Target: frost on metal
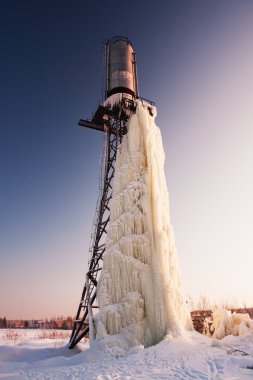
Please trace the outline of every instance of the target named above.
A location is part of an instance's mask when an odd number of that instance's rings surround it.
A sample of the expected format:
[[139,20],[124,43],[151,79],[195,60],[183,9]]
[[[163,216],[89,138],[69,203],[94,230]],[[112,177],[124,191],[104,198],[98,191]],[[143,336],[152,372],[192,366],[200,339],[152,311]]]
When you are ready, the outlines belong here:
[[[139,344],[147,346],[157,343],[168,333],[179,334],[186,329],[192,329],[191,320],[182,288],[173,233],[169,218],[169,207],[168,194],[164,172],[164,154],[160,132],[154,121],[156,113],[154,107],[150,113],[150,106],[142,101],[136,101],[136,112],[130,118],[127,126],[128,132],[125,136],[117,154],[113,191],[110,213],[110,221],[103,267],[97,290],[97,294],[100,310],[96,318],[96,339],[101,339],[114,334],[123,334],[128,337],[128,345],[133,346]],[[113,103],[119,100],[114,98]]]
[[126,94],[121,93],[117,93],[112,95],[105,100],[103,104],[104,107],[108,107],[109,109],[120,104],[124,96],[126,96]]

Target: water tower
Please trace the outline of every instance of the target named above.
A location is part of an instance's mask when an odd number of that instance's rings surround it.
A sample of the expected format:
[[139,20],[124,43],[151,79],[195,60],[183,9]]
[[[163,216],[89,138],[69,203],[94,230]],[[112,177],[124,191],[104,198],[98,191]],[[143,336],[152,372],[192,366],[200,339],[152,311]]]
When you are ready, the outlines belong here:
[[102,165],[102,175],[100,181],[100,192],[96,212],[92,235],[90,250],[90,258],[82,292],[69,344],[69,348],[73,348],[80,340],[88,334],[89,330],[93,323],[93,309],[98,308],[96,301],[96,294],[99,275],[102,268],[108,223],[110,218],[110,201],[112,197],[112,186],[117,149],[121,142],[123,137],[127,132],[127,122],[130,116],[135,110],[135,99],[139,98],[137,76],[136,59],[131,42],[126,38],[121,36],[117,36],[107,41],[103,45],[104,57],[104,99],[97,109],[91,120],[86,120],[80,119],[78,125],[84,127],[103,132],[105,141]]

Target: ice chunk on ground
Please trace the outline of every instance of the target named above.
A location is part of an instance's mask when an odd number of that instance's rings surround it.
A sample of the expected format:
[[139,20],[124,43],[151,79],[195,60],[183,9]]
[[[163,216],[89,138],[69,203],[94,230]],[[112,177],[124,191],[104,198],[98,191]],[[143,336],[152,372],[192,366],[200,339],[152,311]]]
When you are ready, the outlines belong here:
[[253,321],[248,314],[239,313],[233,312],[232,314],[230,310],[220,308],[213,312],[213,324],[211,328],[214,332],[213,337],[217,339],[222,339],[228,335],[232,335],[237,336],[244,335],[250,331],[253,333]]

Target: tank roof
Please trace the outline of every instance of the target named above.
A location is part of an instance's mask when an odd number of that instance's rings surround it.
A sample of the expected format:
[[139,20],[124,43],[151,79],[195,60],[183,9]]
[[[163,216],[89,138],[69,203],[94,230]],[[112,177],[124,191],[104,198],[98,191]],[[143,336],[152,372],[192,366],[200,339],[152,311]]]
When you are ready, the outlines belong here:
[[131,42],[127,37],[121,36],[115,36],[113,37],[106,42],[109,44],[109,45],[119,41],[121,41],[125,42],[133,47]]

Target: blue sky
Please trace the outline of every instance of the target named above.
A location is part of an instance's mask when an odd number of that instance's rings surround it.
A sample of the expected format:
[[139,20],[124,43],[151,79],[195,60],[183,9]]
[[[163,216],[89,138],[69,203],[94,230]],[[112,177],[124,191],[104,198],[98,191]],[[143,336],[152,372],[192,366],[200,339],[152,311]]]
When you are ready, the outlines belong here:
[[161,129],[166,157],[165,171],[170,197],[171,221],[174,228],[185,293],[197,299],[201,293],[216,301],[234,301],[253,305],[251,288],[253,207],[252,200],[253,189],[252,168],[253,156],[252,143],[253,41],[253,3],[249,0],[196,1],[190,0],[157,1],[150,5],[145,1],[121,3],[111,0],[106,2],[64,1],[5,1],[0,4],[1,51],[0,74],[0,115],[1,119],[0,152],[0,242],[1,314],[11,318],[39,318],[47,316],[75,314],[80,297],[87,267],[89,241],[98,193],[99,169],[103,137],[98,133],[77,127],[79,117],[89,118],[99,103],[102,85],[101,41],[116,35],[128,35],[137,54],[138,74],[140,95],[156,102],[158,110],[157,123]]

